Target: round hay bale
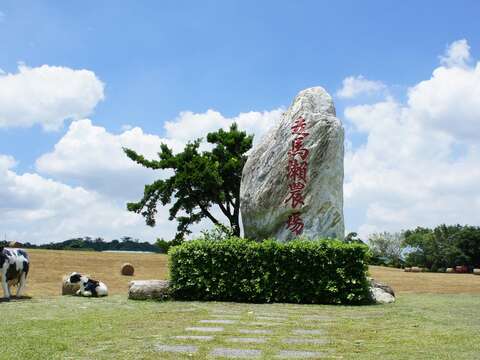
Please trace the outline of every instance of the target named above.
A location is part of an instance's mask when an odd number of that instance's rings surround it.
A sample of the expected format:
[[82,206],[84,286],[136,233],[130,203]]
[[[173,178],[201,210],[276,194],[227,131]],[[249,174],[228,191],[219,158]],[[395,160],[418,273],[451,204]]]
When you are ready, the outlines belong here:
[[411,272],[416,272],[414,273],[422,272],[422,268],[418,267],[412,267],[411,270]]
[[480,268],[477,268],[473,270],[473,274],[476,275],[480,275]]
[[407,272],[411,272],[411,267],[408,267],[404,268],[404,271]]
[[121,274],[125,276],[133,276],[134,274],[134,269],[133,265],[129,263],[126,263],[122,265],[121,270]]
[[454,268],[447,268],[446,271],[446,273],[454,273],[455,272]]
[[71,284],[68,282],[69,278],[70,275],[64,275],[62,281],[62,295],[75,295],[76,293],[80,288],[80,284]]

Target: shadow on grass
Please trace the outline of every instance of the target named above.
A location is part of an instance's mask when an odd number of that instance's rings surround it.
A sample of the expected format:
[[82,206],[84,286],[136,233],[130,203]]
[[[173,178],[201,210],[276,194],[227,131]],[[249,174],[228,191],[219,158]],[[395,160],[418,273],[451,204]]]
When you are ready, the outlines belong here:
[[30,300],[33,298],[30,296],[23,296],[19,297],[13,296],[10,299],[6,298],[0,298],[0,303],[7,302],[16,302],[21,301]]

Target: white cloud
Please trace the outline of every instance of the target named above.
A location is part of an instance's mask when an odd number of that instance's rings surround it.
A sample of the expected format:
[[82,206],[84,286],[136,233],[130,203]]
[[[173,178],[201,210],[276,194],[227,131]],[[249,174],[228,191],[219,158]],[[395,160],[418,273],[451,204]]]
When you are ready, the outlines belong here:
[[[79,187],[74,187],[46,178],[34,173],[19,174],[14,171],[15,161],[12,157],[0,155],[0,209],[1,215],[0,226],[2,233],[7,233],[8,239],[25,242],[44,243],[54,241],[61,241],[71,237],[80,236],[101,236],[109,239],[126,235],[137,236],[154,240],[156,230],[143,226],[143,218],[139,215],[125,211],[123,206],[120,206],[110,198],[96,192]],[[173,227],[164,219],[160,219],[160,225],[167,229]]]
[[220,128],[226,129],[234,122],[238,123],[239,128],[245,131],[249,134],[254,134],[254,141],[259,141],[262,136],[280,117],[283,111],[282,109],[278,109],[270,111],[241,113],[235,117],[231,118],[226,118],[220,113],[211,109],[204,113],[181,112],[179,116],[173,121],[167,121],[165,124],[166,134],[167,138],[178,140],[184,142],[198,138],[204,137],[209,132],[218,130]]
[[0,127],[29,127],[39,123],[46,130],[58,130],[66,119],[80,119],[90,114],[98,103],[104,99],[104,85],[91,70],[76,70],[65,67],[60,67],[45,65],[33,68],[20,64],[16,74],[0,74]]
[[163,139],[156,135],[146,134],[139,127],[135,127],[118,134],[112,134],[102,127],[93,125],[91,120],[86,119],[72,122],[66,134],[58,141],[52,152],[42,155],[36,162],[36,169],[41,173],[67,183],[76,183],[86,188],[101,192],[117,198],[125,199],[138,197],[143,191],[143,185],[152,181],[163,173],[146,169],[128,159],[123,152],[122,147],[131,148],[144,155],[148,158],[156,158],[161,143],[167,143],[175,152],[182,150],[186,143],[199,137],[204,137],[208,132],[229,127],[235,120],[241,129],[254,134],[256,139],[262,136],[265,132],[280,116],[282,110],[275,110],[268,112],[255,112],[243,113],[233,118],[227,118],[215,111],[209,110],[205,113],[182,112],[174,121],[165,122],[166,135]]
[[[478,140],[480,133],[480,64],[470,67],[459,61],[455,64],[451,62],[434,70],[431,78],[421,82],[409,89],[406,103],[402,104],[390,98],[382,102],[349,107],[345,111],[345,117],[358,131],[366,134],[367,142],[346,152],[345,204],[347,213],[360,211],[366,215],[364,221],[359,224],[359,232],[365,237],[369,232],[388,230],[393,231],[418,226],[434,226],[441,223],[466,223],[478,225],[478,214],[480,210],[480,147]],[[451,50],[455,43],[449,49],[446,56],[468,59],[470,54],[457,55],[459,50]],[[468,49],[466,41],[462,46]]]
[[337,91],[337,96],[341,98],[347,98],[349,99],[354,98],[360,95],[366,95],[376,93],[385,90],[386,86],[382,82],[369,80],[361,75],[357,76],[351,76],[344,79],[342,83],[342,88]]
[[470,51],[470,47],[466,39],[462,39],[454,42],[448,46],[444,55],[440,56],[440,60],[443,65],[449,67],[463,67],[467,66],[467,63],[471,60]]
[[155,158],[162,142],[171,143],[168,139],[162,139],[155,135],[146,134],[138,127],[116,134],[109,133],[105,128],[93,125],[91,120],[85,119],[72,122],[66,134],[58,141],[52,152],[42,155],[36,162],[36,169],[41,173],[67,183],[75,183],[92,190],[117,198],[126,199],[139,196],[143,191],[143,185],[154,180],[157,175],[154,171],[139,166],[126,157],[121,147],[132,148],[150,158]]
[[[52,151],[39,157],[36,162],[36,169],[40,175],[50,177],[59,183],[75,184],[89,193],[97,194],[102,200],[109,199],[110,212],[126,215],[125,205],[127,201],[136,201],[141,197],[144,185],[169,174],[165,172],[146,169],[128,159],[122,150],[122,146],[131,148],[149,158],[156,158],[161,143],[166,143],[175,151],[181,151],[187,142],[199,137],[204,137],[210,131],[228,127],[236,120],[240,128],[256,135],[256,140],[281,117],[282,109],[267,112],[252,112],[244,113],[232,118],[226,118],[218,112],[210,110],[205,113],[182,112],[176,119],[165,124],[166,136],[162,138],[156,135],[147,134],[137,127],[126,130],[118,134],[109,133],[105,128],[95,125],[88,119],[73,121],[65,135],[59,140]],[[155,229],[156,235],[171,239],[175,232],[176,222],[168,222],[167,208],[161,208],[158,216],[159,224]],[[132,229],[137,229],[133,236],[140,236],[151,231],[141,222],[124,228],[125,233]],[[193,228],[197,232],[211,225],[207,222],[203,222]],[[57,230],[66,238],[72,236],[69,229]],[[89,223],[84,222],[83,234],[91,231]],[[65,222],[74,214],[65,213]],[[155,238],[151,236],[145,240],[151,241]],[[98,211],[92,206],[92,211]],[[82,228],[78,226],[79,234]]]

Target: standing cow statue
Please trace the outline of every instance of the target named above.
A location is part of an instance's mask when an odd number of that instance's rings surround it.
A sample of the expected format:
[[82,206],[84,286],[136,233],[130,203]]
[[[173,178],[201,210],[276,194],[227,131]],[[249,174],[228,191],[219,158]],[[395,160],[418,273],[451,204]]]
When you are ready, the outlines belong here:
[[23,290],[24,290],[29,269],[29,259],[28,255],[24,250],[20,249],[8,248],[0,247],[0,271],[1,281],[5,299],[9,300],[12,295],[10,289],[11,286],[17,286],[16,296],[17,298],[21,297]]

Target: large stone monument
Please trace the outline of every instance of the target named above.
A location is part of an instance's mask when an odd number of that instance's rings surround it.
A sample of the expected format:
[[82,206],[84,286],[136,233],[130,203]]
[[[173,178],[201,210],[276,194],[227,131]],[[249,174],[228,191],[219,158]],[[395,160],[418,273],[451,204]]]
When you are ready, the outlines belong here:
[[289,109],[256,146],[252,150],[243,170],[240,195],[243,226],[246,237],[259,240],[269,238],[274,238],[284,241],[301,236],[309,238],[327,237],[344,239],[343,201],[344,151],[344,132],[341,122],[336,117],[334,105],[331,97],[322,87],[314,87],[302,91],[297,95]]

